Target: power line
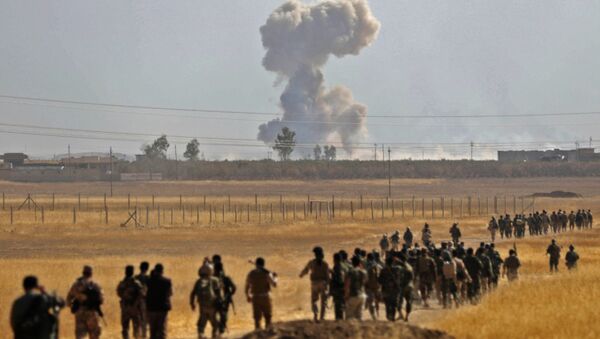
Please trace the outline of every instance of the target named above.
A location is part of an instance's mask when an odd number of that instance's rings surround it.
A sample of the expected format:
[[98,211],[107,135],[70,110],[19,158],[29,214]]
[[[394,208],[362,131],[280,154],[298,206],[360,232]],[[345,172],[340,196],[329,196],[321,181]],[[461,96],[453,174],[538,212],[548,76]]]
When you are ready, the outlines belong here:
[[[189,108],[158,106],[140,105],[121,104],[68,100],[23,96],[5,95],[0,93],[0,98],[16,100],[25,100],[43,104],[46,103],[76,105],[103,107],[104,108],[113,108],[138,109],[156,111],[189,112],[202,113],[213,113],[243,115],[274,116],[280,116],[282,113],[272,112],[265,112],[246,110],[234,110],[218,109],[196,108]],[[367,118],[398,119],[437,119],[441,118],[448,119],[479,118],[515,118],[538,117],[564,117],[581,116],[600,115],[600,111],[579,111],[577,112],[551,112],[547,113],[499,114],[447,114],[415,115],[369,114]],[[318,121],[286,121],[296,123],[314,123]],[[29,104],[22,102],[9,102],[17,104]],[[140,112],[129,112],[135,114],[144,114]],[[319,121],[324,123],[330,123],[326,121]],[[194,118],[199,116],[190,116]]]

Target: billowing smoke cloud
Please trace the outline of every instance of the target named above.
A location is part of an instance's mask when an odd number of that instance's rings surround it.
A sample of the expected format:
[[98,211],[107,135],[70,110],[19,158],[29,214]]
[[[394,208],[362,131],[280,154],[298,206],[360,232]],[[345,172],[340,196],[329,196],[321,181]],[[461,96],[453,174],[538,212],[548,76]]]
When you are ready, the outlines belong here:
[[281,106],[284,111],[283,118],[273,120],[259,127],[258,139],[267,143],[272,143],[278,133],[284,125],[296,131],[297,143],[304,144],[324,143],[333,140],[340,141],[346,152],[352,153],[353,144],[364,139],[367,133],[366,123],[367,107],[355,101],[350,90],[339,85],[331,89],[325,88],[323,75],[321,69],[326,63],[330,55],[341,57],[348,55],[358,55],[361,49],[369,45],[376,38],[380,25],[377,19],[373,16],[366,0],[325,0],[309,6],[297,0],[289,0],[272,13],[265,24],[260,29],[263,45],[267,51],[263,61],[265,69],[277,73],[281,80],[288,82],[280,98]]

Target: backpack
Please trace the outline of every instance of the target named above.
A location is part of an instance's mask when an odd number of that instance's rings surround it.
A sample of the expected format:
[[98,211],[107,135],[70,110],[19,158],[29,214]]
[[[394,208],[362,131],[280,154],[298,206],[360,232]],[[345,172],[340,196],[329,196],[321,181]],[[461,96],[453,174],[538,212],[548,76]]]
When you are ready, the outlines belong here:
[[137,281],[132,279],[125,283],[125,288],[123,297],[123,301],[128,305],[132,305],[136,303],[138,300],[141,294],[141,286],[135,282]]
[[210,305],[215,302],[216,296],[213,288],[213,284],[211,279],[199,279],[197,283],[195,292],[199,302],[202,305]]
[[81,305],[85,307],[90,310],[99,310],[102,303],[101,298],[101,294],[99,288],[95,284],[89,283],[85,287],[83,293],[86,297],[85,301]]
[[45,299],[41,296],[35,296],[31,301],[24,315],[21,322],[19,322],[15,328],[15,334],[18,334],[24,337],[36,337],[42,335],[43,326],[44,318],[48,315],[47,310],[44,309]]
[[455,279],[456,277],[456,266],[454,262],[446,261],[445,261],[442,268],[444,278],[449,279]]
[[358,296],[362,294],[363,294],[364,290],[364,271],[363,271],[359,269],[352,269],[349,273],[348,271],[348,276],[350,280],[350,296]]

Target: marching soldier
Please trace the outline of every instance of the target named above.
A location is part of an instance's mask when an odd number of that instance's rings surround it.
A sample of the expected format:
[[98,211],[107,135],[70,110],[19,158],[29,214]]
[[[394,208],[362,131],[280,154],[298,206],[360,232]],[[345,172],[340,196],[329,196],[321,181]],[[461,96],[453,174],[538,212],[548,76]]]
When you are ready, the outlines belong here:
[[[140,269],[140,273],[134,277],[143,285],[144,289],[144,294],[147,290],[148,284],[150,277],[148,274],[149,267],[149,263],[145,261],[141,262],[139,267]],[[144,296],[141,301],[141,320],[140,324],[141,330],[141,338],[147,338],[148,327],[148,323],[146,307],[146,300]]]
[[381,270],[378,279],[379,284],[381,285],[383,301],[384,301],[386,309],[386,317],[388,321],[396,321],[396,313],[398,306],[398,301],[400,289],[399,284],[401,271],[394,263],[394,257],[388,255],[385,265]]
[[429,256],[426,248],[422,248],[419,258],[417,260],[416,271],[418,276],[419,284],[419,288],[423,302],[425,307],[429,307],[428,301],[433,291],[433,288],[437,278],[436,268],[436,264],[434,260]]
[[100,339],[101,331],[100,319],[103,315],[101,310],[101,306],[103,302],[103,294],[100,286],[92,280],[93,271],[91,266],[84,266],[82,274],[71,287],[66,298],[67,304],[75,315],[75,339],[82,339],[89,335],[89,339]]
[[381,272],[381,267],[375,259],[374,253],[368,253],[367,256],[366,267],[367,275],[368,279],[365,287],[367,296],[366,303],[367,309],[368,309],[372,319],[376,320],[378,313],[378,305],[380,298],[380,286],[378,280],[380,270]]
[[550,272],[558,272],[558,266],[560,257],[561,247],[556,244],[556,240],[552,238],[551,244],[548,246],[546,255],[547,254],[549,256],[549,260]]
[[407,226],[406,230],[403,235],[404,244],[405,248],[411,248],[412,246],[414,236],[409,226],[408,228]]
[[386,255],[389,250],[390,246],[390,242],[388,237],[387,234],[383,234],[383,235],[379,243],[382,254]]
[[425,247],[430,247],[432,238],[432,233],[430,228],[428,224],[426,222],[421,232],[422,234],[421,239]]
[[[313,318],[315,322],[324,320],[327,304],[328,286],[329,288],[330,274],[329,267],[326,261],[324,261],[324,253],[321,247],[317,246],[313,250],[315,258],[307,263],[307,264],[300,274],[300,279],[310,272],[311,290],[311,306],[313,314]],[[320,316],[319,313],[319,308],[317,304],[320,298]]]
[[117,294],[120,300],[122,335],[123,339],[129,339],[129,324],[131,323],[132,327],[133,337],[137,339],[141,337],[142,301],[145,297],[145,292],[144,287],[141,282],[134,278],[134,266],[128,265],[125,269],[125,278],[117,285]]
[[224,334],[227,329],[228,315],[229,310],[230,306],[234,306],[233,301],[233,296],[236,292],[237,288],[233,281],[229,276],[225,274],[222,262],[216,262],[215,263],[213,259],[214,265],[214,276],[219,279],[220,285],[222,289],[222,300],[220,301],[220,305],[218,305],[218,316],[219,330],[220,334]]
[[579,255],[575,252],[575,249],[573,245],[569,245],[569,250],[566,254],[565,258],[566,262],[566,265],[569,270],[572,270],[577,268],[577,263],[579,259]]
[[504,260],[502,276],[506,276],[509,282],[514,281],[518,279],[518,270],[521,265],[516,252],[513,248],[509,252],[509,256]]
[[367,282],[367,272],[361,268],[361,259],[357,256],[352,256],[352,267],[348,272],[346,276],[345,283],[346,307],[346,319],[355,319],[362,320],[362,316],[366,298],[365,291],[365,286]]
[[492,242],[495,242],[496,234],[497,231],[499,227],[498,224],[497,220],[492,215],[492,219],[489,221],[488,226],[488,230],[490,233]]
[[248,302],[252,303],[255,326],[257,330],[261,328],[260,322],[264,317],[265,323],[265,327],[269,328],[271,326],[272,312],[272,304],[270,294],[271,288],[277,287],[277,274],[271,272],[265,268],[265,260],[260,257],[255,262],[256,268],[248,273],[246,281],[245,292]]
[[213,268],[206,258],[205,261],[199,270],[199,278],[196,282],[190,294],[190,305],[192,310],[195,310],[196,302],[200,308],[200,313],[197,325],[198,337],[203,339],[205,327],[209,321],[212,329],[212,337],[215,338],[219,332],[220,328],[217,319],[217,302],[220,298],[220,291],[221,289],[219,279],[213,276]]
[[38,279],[34,276],[26,276],[23,281],[23,286],[25,294],[14,301],[10,314],[10,323],[15,339],[27,339],[31,338],[40,339],[58,339],[58,314],[61,308],[64,307],[64,301],[59,297],[48,295],[45,291],[43,287],[38,285]]
[[173,293],[171,280],[163,276],[164,272],[164,265],[157,263],[151,273],[148,283],[146,298],[146,307],[150,332],[150,338],[155,339],[162,339],[166,338],[168,315],[171,309],[171,298]]
[[458,223],[454,223],[450,229],[450,231],[449,232],[452,238],[453,243],[457,246],[459,242],[462,235],[460,229],[458,225]]
[[335,253],[333,257],[334,264],[333,268],[331,272],[330,285],[329,290],[333,300],[334,306],[335,320],[344,320],[345,308],[345,292],[344,288],[346,274],[348,270],[346,266],[342,262],[342,255],[339,253]]

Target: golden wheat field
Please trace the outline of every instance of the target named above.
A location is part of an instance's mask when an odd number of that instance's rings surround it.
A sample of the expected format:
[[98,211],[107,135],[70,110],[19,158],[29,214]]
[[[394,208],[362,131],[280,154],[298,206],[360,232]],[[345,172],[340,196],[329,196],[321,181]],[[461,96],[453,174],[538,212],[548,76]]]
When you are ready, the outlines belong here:
[[[356,247],[376,248],[380,234],[409,226],[418,231],[426,220],[431,224],[435,241],[448,239],[448,227],[454,221],[460,222],[466,244],[474,247],[487,238],[484,224],[495,209],[502,213],[532,209],[591,209],[595,213],[600,199],[600,179],[537,178],[532,179],[414,180],[395,180],[392,187],[396,206],[386,200],[387,181],[266,182],[193,182],[115,183],[114,196],[104,200],[103,194],[109,192],[107,183],[33,184],[0,183],[0,191],[5,193],[5,209],[0,212],[0,331],[2,339],[9,334],[8,312],[13,299],[21,293],[21,281],[24,275],[36,274],[46,289],[64,296],[84,265],[91,264],[95,270],[95,279],[103,288],[106,296],[104,338],[120,337],[118,301],[115,290],[126,264],[138,265],[141,260],[165,264],[165,273],[174,283],[173,310],[169,316],[169,337],[174,338],[195,338],[197,315],[189,309],[187,300],[203,258],[218,253],[223,256],[226,271],[241,288],[235,298],[236,314],[231,316],[230,335],[242,334],[252,328],[251,309],[244,299],[242,290],[245,276],[252,267],[247,261],[261,255],[266,258],[267,266],[279,274],[280,282],[274,294],[275,321],[310,318],[309,280],[298,278],[298,273],[311,257],[311,247],[322,244],[328,258],[339,249],[351,250]],[[550,237],[528,238],[516,241],[523,265],[521,280],[515,284],[502,283],[501,287],[477,306],[447,311],[417,309],[411,321],[419,325],[445,330],[460,338],[596,338],[600,333],[600,324],[595,321],[600,254],[600,231],[594,230],[557,235],[560,245],[575,244],[582,258],[578,272],[564,272],[554,275],[547,274],[545,251]],[[529,194],[554,190],[574,191],[583,196],[575,199],[530,199]],[[336,200],[336,211],[307,211],[306,201],[330,201],[332,194]],[[73,337],[73,317],[66,309],[61,314],[61,335],[66,338]],[[119,226],[136,207],[142,226]],[[510,242],[497,243],[503,256],[514,245]],[[37,206],[25,205],[18,211],[27,194],[31,194]],[[106,204],[111,214],[107,224],[103,212]],[[257,196],[261,207],[260,218],[255,205]],[[14,211],[12,225],[9,214],[10,206]],[[361,194],[363,198],[362,208],[358,207]],[[158,206],[162,207],[159,226]],[[43,224],[41,213],[42,206],[45,210]],[[73,209],[78,219],[73,223]],[[417,202],[413,212],[413,195]],[[470,196],[471,214],[467,209]],[[54,208],[50,207],[54,193]],[[491,205],[496,196],[497,206]]]

